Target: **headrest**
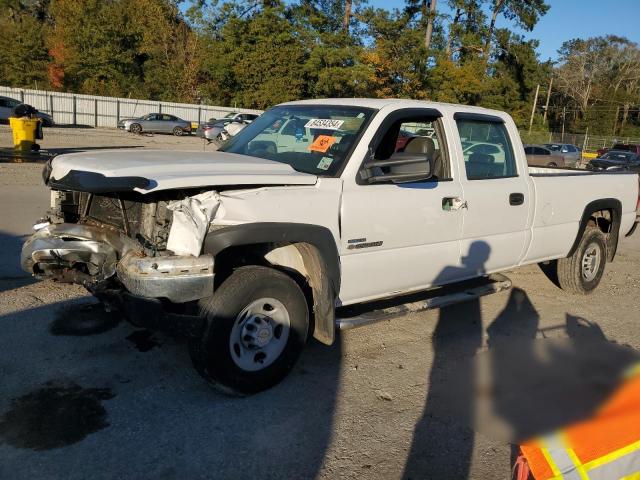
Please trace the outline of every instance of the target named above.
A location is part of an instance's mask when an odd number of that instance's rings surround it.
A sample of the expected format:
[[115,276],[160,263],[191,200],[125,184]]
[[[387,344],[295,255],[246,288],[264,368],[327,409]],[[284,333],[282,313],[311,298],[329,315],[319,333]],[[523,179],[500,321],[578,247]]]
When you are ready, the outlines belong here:
[[411,139],[405,148],[404,152],[408,153],[419,154],[425,154],[428,156],[432,156],[435,150],[435,146],[434,142],[431,138],[427,137],[415,137]]
[[469,157],[468,161],[474,163],[480,163],[487,164],[494,163],[495,159],[493,155],[478,153],[474,153],[469,156]]

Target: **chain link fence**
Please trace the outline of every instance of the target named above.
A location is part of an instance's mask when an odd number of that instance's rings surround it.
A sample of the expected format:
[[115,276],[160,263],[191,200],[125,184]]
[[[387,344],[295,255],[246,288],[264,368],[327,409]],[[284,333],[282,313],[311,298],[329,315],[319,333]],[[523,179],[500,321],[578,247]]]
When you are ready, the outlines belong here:
[[583,134],[566,133],[558,132],[529,132],[525,130],[520,132],[523,143],[528,144],[563,143],[574,144],[585,152],[594,152],[601,148],[610,148],[614,143],[635,144],[640,144],[640,138],[636,137],[604,136],[592,135],[587,133]]

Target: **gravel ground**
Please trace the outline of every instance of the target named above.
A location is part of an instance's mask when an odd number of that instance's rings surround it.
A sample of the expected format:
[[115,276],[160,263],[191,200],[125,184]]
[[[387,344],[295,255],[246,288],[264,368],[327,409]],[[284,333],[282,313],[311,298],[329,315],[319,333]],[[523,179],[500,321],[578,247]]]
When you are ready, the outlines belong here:
[[[65,153],[77,151],[108,148],[138,148],[197,151],[210,150],[214,148],[213,144],[209,145],[202,139],[194,135],[176,136],[164,134],[147,134],[135,135],[123,130],[103,128],[53,128],[44,128],[44,139],[38,141],[44,151],[49,151],[55,153]],[[12,148],[12,136],[10,126],[0,125],[0,148]]]
[[39,165],[0,165],[0,330],[0,479],[106,479],[117,478],[158,479],[242,478],[509,479],[515,439],[540,433],[589,414],[612,391],[621,372],[636,359],[640,344],[639,306],[640,234],[623,241],[615,262],[608,265],[601,287],[589,297],[568,296],[547,279],[536,265],[508,272],[514,284],[513,290],[442,310],[420,313],[344,333],[330,349],[312,340],[290,377],[274,389],[249,398],[228,398],[209,389],[191,367],[184,341],[139,329],[102,310],[80,287],[32,281],[17,265],[21,241],[48,202],[48,192],[39,185]]

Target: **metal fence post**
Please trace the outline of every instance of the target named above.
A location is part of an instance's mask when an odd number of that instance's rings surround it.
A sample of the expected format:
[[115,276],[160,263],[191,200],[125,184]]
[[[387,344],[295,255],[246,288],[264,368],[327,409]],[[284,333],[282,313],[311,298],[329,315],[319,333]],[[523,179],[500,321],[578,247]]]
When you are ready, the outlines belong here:
[[201,122],[201,112],[202,114],[201,109],[202,111],[201,107],[198,107],[198,124],[202,123]]
[[116,99],[116,126],[117,126],[120,120],[120,103],[119,99]]
[[96,99],[94,99],[94,127],[97,128],[98,126],[98,100]]
[[20,99],[21,103],[24,103],[24,92],[22,89],[20,92]]
[[74,126],[77,125],[77,106],[76,97],[75,94],[72,98],[72,123]]
[[160,102],[158,105],[158,113],[162,113],[162,105]]
[[52,117],[52,119],[54,114],[53,107],[53,95],[49,95],[49,108],[50,114]]

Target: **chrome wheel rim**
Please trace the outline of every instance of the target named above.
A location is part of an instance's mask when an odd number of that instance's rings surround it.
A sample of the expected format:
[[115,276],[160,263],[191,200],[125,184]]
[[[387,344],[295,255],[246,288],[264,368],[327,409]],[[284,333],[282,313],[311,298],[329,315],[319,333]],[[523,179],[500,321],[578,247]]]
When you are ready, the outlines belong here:
[[257,371],[265,368],[272,364],[282,353],[287,343],[290,330],[290,318],[287,310],[281,302],[273,298],[262,298],[252,302],[242,310],[235,320],[229,340],[229,347],[231,356],[235,364],[244,371]]
[[587,281],[593,281],[598,272],[602,256],[600,246],[595,243],[591,243],[586,248],[581,261],[582,273],[583,278]]

